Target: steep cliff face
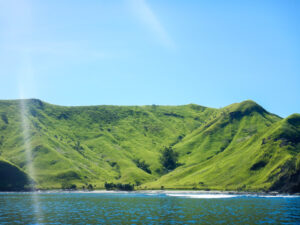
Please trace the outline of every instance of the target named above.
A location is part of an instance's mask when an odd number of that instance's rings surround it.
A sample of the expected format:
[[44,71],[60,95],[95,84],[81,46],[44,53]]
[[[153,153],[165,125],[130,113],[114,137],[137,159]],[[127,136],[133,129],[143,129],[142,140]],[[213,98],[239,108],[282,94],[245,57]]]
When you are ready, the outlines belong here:
[[285,148],[290,153],[292,157],[283,164],[276,172],[273,176],[276,180],[271,187],[271,190],[277,190],[283,192],[287,192],[300,193],[300,114],[294,114],[279,122],[280,123],[271,136],[270,136],[273,140],[275,142],[279,143],[279,148]]
[[30,179],[28,175],[21,170],[16,166],[4,160],[0,159],[0,191],[18,191],[28,189],[30,188]]

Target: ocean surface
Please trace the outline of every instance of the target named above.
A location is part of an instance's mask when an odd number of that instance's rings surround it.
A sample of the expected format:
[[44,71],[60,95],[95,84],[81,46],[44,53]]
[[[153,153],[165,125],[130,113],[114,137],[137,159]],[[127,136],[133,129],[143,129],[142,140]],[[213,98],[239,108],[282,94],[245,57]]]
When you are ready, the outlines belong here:
[[0,224],[115,224],[206,224],[286,224],[300,224],[300,197],[290,196],[237,195],[221,193],[217,194],[197,193],[182,193],[178,192],[170,193],[140,193],[136,192],[128,193],[124,192],[100,193],[60,192],[54,193],[36,192],[34,193],[0,193]]

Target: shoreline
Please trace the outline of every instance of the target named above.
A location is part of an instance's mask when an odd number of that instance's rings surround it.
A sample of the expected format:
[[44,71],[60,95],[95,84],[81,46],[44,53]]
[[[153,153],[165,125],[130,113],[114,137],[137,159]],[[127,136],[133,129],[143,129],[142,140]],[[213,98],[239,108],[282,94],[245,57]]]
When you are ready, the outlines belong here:
[[300,193],[291,193],[269,192],[255,192],[245,191],[241,192],[237,191],[222,191],[214,190],[216,191],[210,190],[212,191],[198,190],[137,190],[131,191],[109,190],[90,190],[92,191],[86,190],[66,190],[58,189],[54,190],[48,189],[50,190],[46,190],[24,191],[0,191],[0,193],[77,193],[106,194],[128,194],[132,193],[132,194],[136,193],[145,194],[154,194],[152,195],[164,194],[168,195],[169,194],[181,194],[186,195],[190,194],[197,195],[195,194],[202,195],[233,195],[248,196],[246,195],[253,196],[271,196],[269,197],[276,196],[292,196],[296,197],[299,196],[300,198]]

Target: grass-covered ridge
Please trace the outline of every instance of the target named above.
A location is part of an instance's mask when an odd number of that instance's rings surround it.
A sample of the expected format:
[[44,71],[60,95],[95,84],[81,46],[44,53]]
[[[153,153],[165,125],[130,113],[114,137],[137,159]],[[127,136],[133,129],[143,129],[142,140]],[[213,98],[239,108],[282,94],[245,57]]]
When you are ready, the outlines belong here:
[[[139,188],[173,188],[235,190],[276,190],[292,192],[299,191],[299,182],[300,118],[299,114],[294,114],[284,119],[268,112],[253,101],[247,101],[236,103],[220,109],[209,108],[193,104],[178,106],[100,106],[68,107],[52,105],[35,99],[25,100],[26,110],[26,116],[30,122],[30,140],[33,158],[32,163],[35,169],[35,181],[38,188],[60,188],[67,183],[75,184],[79,187],[91,185],[97,188],[103,188],[105,183],[129,183],[134,184]],[[28,164],[25,159],[25,149],[21,123],[20,100],[0,101],[0,156],[24,171],[28,173]],[[167,148],[171,148],[178,157],[177,167],[173,170],[167,170],[163,167],[161,157],[162,151]]]

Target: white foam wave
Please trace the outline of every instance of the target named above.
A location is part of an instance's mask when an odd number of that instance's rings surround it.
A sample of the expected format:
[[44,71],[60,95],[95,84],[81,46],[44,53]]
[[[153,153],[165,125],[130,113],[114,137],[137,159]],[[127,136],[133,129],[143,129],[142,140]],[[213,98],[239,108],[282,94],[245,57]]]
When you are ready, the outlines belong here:
[[244,195],[238,194],[237,195],[233,194],[174,194],[168,193],[167,196],[174,197],[183,197],[187,198],[204,199],[214,199],[231,198],[240,197],[259,198],[300,198],[300,196],[298,195],[254,195],[248,194]]
[[208,199],[225,198],[232,198],[237,197],[237,195],[225,194],[167,194],[167,196],[176,197],[182,197],[191,198],[204,199]]
[[253,197],[269,198],[299,198],[300,196],[296,195],[258,195]]

